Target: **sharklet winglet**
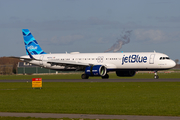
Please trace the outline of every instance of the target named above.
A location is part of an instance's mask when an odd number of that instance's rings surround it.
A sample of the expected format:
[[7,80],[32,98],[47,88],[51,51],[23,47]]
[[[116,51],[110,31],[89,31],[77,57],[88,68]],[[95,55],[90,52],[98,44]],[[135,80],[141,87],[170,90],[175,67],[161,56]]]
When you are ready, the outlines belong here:
[[35,59],[27,49],[25,50],[27,51],[29,56],[31,59]]
[[32,56],[30,52],[26,49],[30,58],[33,60],[41,61],[43,60],[36,59]]

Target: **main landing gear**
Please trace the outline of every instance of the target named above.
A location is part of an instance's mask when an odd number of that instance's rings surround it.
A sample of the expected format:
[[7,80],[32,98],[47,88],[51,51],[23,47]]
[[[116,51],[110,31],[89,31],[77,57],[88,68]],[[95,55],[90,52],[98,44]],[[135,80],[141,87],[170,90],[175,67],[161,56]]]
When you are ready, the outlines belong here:
[[88,79],[90,77],[88,75],[84,74],[82,74],[81,77],[83,79]]
[[159,79],[159,76],[157,75],[157,71],[154,71],[154,79]]
[[107,74],[104,76],[102,76],[102,79],[108,79],[109,77],[109,75]]

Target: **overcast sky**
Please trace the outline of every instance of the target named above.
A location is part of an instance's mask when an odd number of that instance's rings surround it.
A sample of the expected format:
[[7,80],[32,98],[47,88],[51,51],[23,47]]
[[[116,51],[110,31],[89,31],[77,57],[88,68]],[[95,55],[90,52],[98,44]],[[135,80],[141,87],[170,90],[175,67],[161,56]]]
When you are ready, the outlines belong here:
[[120,51],[129,52],[153,52],[153,51],[165,53],[173,59],[180,59],[179,47],[180,45],[180,0],[0,0],[0,57],[5,56],[17,56],[26,55],[25,50],[22,33],[22,29],[29,29],[44,51],[48,53],[54,53],[75,52],[103,52],[111,47],[125,33],[122,31],[128,31],[132,30],[129,43],[123,45]]

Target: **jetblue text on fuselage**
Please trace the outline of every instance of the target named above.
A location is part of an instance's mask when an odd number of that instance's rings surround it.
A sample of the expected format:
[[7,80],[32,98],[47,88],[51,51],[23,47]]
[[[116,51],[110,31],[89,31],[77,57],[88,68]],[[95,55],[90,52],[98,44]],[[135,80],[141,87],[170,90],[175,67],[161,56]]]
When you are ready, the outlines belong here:
[[123,55],[122,61],[122,65],[126,63],[146,63],[147,61],[147,57],[146,56],[132,55],[127,56]]

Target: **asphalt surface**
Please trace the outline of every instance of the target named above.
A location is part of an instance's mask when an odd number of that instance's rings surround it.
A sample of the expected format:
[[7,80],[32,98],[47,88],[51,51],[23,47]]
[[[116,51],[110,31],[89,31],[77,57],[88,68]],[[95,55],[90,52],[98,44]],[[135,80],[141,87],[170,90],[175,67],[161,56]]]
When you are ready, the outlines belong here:
[[[81,118],[98,119],[118,119],[135,120],[180,120],[180,117],[168,116],[145,116],[127,115],[98,115],[80,114],[64,114],[46,113],[14,113],[4,112],[0,112],[0,116],[4,116],[19,117],[28,117],[45,118]],[[58,80],[43,80],[43,82],[180,82],[180,79],[89,79],[85,80],[79,79],[63,79]],[[31,82],[31,80],[0,80],[0,82]]]
[[12,116],[19,117],[28,117],[45,118],[78,118],[83,119],[81,118],[97,119],[120,119],[125,120],[123,119],[130,120],[180,120],[180,117],[163,116],[143,116],[127,115],[96,115],[80,114],[63,114],[47,113],[12,113],[0,112],[0,116],[9,116],[14,117]]
[[[55,80],[51,79],[53,80],[41,80],[44,82],[180,82],[180,79],[61,79]],[[25,82],[29,81],[27,82],[32,82],[32,80],[0,80],[0,82]]]

